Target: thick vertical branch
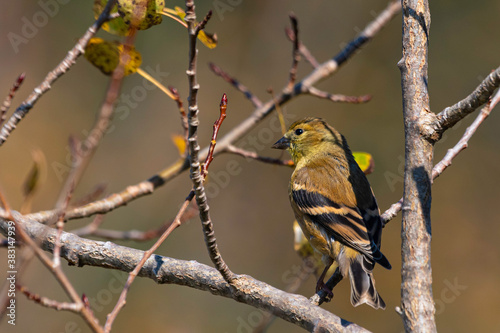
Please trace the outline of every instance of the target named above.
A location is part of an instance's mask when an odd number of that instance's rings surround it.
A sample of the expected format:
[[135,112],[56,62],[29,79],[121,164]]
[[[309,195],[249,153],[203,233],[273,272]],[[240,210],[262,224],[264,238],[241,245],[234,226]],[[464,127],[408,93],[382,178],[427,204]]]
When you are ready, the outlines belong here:
[[222,258],[218,249],[211,219],[205,191],[203,184],[204,177],[199,160],[199,154],[200,148],[198,141],[197,132],[199,123],[198,112],[197,95],[199,88],[196,78],[196,63],[198,51],[196,47],[197,36],[210,17],[211,11],[200,24],[195,24],[196,17],[194,9],[194,2],[191,0],[186,0],[186,15],[185,20],[188,24],[189,40],[189,66],[187,73],[189,84],[189,111],[188,116],[189,134],[188,138],[190,157],[190,172],[196,197],[196,201],[198,206],[206,243],[210,258],[217,269],[226,281],[230,282],[235,278],[235,274],[229,269]]
[[406,332],[436,332],[436,327],[434,317],[435,309],[432,293],[431,254],[431,222],[430,218],[431,200],[431,181],[433,150],[433,144],[422,135],[424,127],[436,117],[430,111],[427,85],[428,75],[428,42],[430,23],[430,14],[428,0],[402,0],[403,14],[403,56],[398,65],[400,69],[402,78],[403,111],[405,130],[405,166],[402,234],[402,290],[401,288],[403,318]]

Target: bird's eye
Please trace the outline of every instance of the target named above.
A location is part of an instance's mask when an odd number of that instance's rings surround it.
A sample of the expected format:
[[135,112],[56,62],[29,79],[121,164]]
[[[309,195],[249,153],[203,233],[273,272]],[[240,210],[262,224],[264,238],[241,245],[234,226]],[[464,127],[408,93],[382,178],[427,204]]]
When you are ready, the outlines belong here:
[[300,129],[296,129],[295,132],[296,135],[300,135],[305,131],[303,129],[299,128]]

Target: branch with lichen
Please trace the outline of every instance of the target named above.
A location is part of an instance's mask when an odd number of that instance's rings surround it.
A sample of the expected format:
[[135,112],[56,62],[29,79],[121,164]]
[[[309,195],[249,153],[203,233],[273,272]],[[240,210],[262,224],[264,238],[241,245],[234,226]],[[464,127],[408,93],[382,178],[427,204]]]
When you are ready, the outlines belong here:
[[[268,311],[285,320],[309,331],[325,332],[369,332],[363,328],[339,317],[326,310],[314,305],[305,297],[298,295],[287,293],[246,275],[240,275],[232,283],[236,288],[237,292],[224,279],[217,270],[192,260],[187,261],[155,255],[148,259],[137,275],[148,278],[159,284],[175,284],[196,289],[235,300],[263,310]],[[119,245],[109,242],[103,242],[85,239],[70,233],[63,232],[61,256],[71,264],[78,267],[86,265],[129,272],[133,270],[144,256],[143,251]],[[29,219],[14,211],[13,214],[26,231],[28,235],[40,244],[43,250],[51,252],[54,245],[55,230],[37,222]],[[0,217],[0,232],[4,234],[8,231],[8,222]]]

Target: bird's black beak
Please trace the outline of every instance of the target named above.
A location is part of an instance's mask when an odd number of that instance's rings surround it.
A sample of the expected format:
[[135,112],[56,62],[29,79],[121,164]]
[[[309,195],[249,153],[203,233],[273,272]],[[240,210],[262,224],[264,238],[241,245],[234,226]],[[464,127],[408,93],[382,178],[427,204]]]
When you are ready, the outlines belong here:
[[284,136],[279,140],[273,145],[272,144],[272,148],[277,149],[282,149],[282,150],[286,149],[290,147],[290,140]]

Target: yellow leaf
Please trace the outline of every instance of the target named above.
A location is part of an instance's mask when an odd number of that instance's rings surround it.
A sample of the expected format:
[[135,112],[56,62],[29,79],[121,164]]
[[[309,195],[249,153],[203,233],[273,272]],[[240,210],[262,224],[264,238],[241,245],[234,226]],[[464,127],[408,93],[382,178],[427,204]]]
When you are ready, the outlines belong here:
[[[198,33],[198,39],[207,47],[211,49],[215,48],[217,45],[218,40],[216,34],[208,33],[202,30]],[[180,23],[184,22],[185,23],[184,19],[186,15],[183,9],[177,6],[173,8],[175,9],[165,8],[163,10],[166,15],[172,18],[176,18],[173,16],[177,16],[181,19]]]
[[207,33],[202,30],[198,32],[198,39],[207,47],[211,49],[215,48],[217,45],[217,36],[214,32],[214,34]]
[[369,174],[373,172],[374,170],[374,160],[371,154],[364,152],[353,152],[353,155],[356,161],[361,169],[365,174]]
[[184,156],[186,149],[186,142],[183,136],[182,135],[174,134],[172,136],[172,140],[174,144],[177,148],[180,156]]
[[32,151],[33,165],[27,176],[23,185],[22,191],[24,196],[24,199],[21,208],[21,213],[25,214],[30,212],[32,200],[34,195],[40,187],[46,178],[46,161],[45,156],[41,150],[36,149]]
[[[118,65],[120,60],[120,54],[124,52],[124,45],[116,41],[111,42],[98,38],[92,38],[86,46],[84,55],[87,60],[102,71],[105,75],[111,75]],[[129,50],[129,57],[124,69],[124,75],[126,76],[136,72],[142,62],[142,58],[139,52],[138,53],[132,45]]]

